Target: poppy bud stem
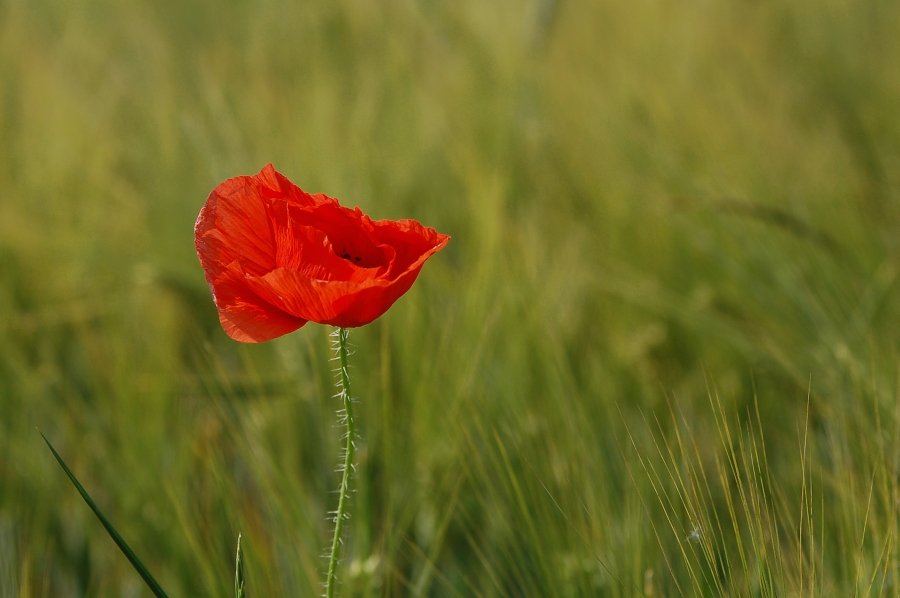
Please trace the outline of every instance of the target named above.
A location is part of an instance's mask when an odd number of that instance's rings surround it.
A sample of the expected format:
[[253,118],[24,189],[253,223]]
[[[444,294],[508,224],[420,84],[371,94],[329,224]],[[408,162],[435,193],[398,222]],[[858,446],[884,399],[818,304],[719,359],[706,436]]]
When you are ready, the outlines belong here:
[[343,404],[343,413],[347,428],[342,477],[339,492],[339,501],[334,520],[335,526],[326,580],[326,598],[333,598],[334,594],[337,566],[344,522],[346,515],[349,492],[350,476],[352,471],[355,448],[355,426],[353,416],[353,409],[347,361],[348,357],[347,340],[349,329],[339,328],[335,334],[338,338],[337,345],[337,350],[339,361],[339,396]]

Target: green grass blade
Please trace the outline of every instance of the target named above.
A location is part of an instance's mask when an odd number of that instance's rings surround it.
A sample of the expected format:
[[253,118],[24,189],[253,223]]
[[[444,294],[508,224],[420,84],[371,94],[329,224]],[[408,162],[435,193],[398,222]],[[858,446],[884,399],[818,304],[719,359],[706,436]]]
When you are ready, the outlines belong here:
[[235,581],[235,598],[245,598],[244,584],[243,553],[241,545],[241,534],[239,534],[237,542],[236,562]]
[[82,497],[103,525],[110,536],[157,598],[169,598],[133,551],[103,514],[51,444],[47,438],[41,433],[42,437],[63,469]]

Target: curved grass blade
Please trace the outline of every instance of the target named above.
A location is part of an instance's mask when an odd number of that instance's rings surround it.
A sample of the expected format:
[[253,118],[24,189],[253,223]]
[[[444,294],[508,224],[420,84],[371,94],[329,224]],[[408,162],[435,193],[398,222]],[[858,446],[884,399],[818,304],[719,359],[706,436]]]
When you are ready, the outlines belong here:
[[103,525],[110,536],[117,545],[157,598],[169,598],[162,589],[143,564],[124,540],[102,513],[68,467],[43,433],[39,431],[42,437],[63,469],[82,497]]

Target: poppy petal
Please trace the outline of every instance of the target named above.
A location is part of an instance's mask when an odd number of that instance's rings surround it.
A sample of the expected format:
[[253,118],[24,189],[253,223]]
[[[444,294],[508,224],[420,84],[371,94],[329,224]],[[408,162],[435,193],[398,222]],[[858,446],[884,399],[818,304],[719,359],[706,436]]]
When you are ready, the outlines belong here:
[[382,220],[378,221],[370,221],[374,230],[374,234],[380,243],[395,248],[396,254],[387,277],[397,277],[417,263],[423,263],[429,257],[444,247],[449,240],[449,236],[438,233],[433,229],[428,228],[413,220]]
[[327,237],[336,254],[358,266],[368,269],[379,268],[387,269],[388,259],[374,234],[367,225],[366,218],[359,209],[351,210],[336,204],[322,204],[302,211],[303,224],[310,226],[322,231]]
[[304,325],[307,321],[287,313],[259,297],[246,283],[246,276],[236,262],[228,268],[210,285],[214,301],[218,309],[220,322],[226,333],[233,339],[244,342],[261,342],[273,339],[296,330]]
[[373,284],[361,289],[357,292],[340,297],[335,304],[335,309],[338,314],[329,324],[342,327],[356,327],[364,325],[376,319],[382,315],[403,295],[407,292],[415,281],[421,269],[421,265],[406,272],[402,276],[388,284]]
[[344,280],[358,282],[374,277],[377,273],[360,265],[358,260],[354,261],[348,257],[339,256],[325,232],[318,228],[307,224],[316,220],[309,215],[309,210],[289,205],[284,202],[273,202],[269,210],[276,247],[275,267],[296,270],[310,278],[321,280]]
[[333,303],[341,297],[358,291],[362,285],[345,281],[325,281],[311,278],[296,270],[278,268],[261,277],[251,277],[247,279],[248,285],[258,296],[280,309],[296,317],[321,323],[330,323],[338,314]]
[[245,262],[249,272],[259,275],[272,269],[275,263],[275,248],[264,204],[254,190],[249,177],[236,177],[217,186],[210,195],[199,216],[195,226],[196,248],[202,264],[207,271],[207,280],[218,275],[230,264],[240,257]]
[[280,199],[294,205],[303,206],[312,206],[324,203],[337,203],[337,201],[322,194],[312,195],[302,190],[281,174],[276,171],[272,164],[267,164],[255,177],[245,177],[251,179],[257,193],[262,197],[273,199]]

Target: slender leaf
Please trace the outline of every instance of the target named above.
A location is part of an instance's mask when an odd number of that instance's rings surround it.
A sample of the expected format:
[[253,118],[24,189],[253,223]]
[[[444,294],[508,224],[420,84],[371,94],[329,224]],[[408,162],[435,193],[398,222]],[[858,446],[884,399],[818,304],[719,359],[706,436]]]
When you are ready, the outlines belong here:
[[100,510],[57,452],[43,433],[39,432],[57,460],[82,497],[103,525],[110,536],[117,545],[157,598],[169,598],[163,590],[140,560]]
[[241,543],[241,534],[239,534],[237,544],[235,582],[235,598],[246,598],[244,587],[243,553]]

